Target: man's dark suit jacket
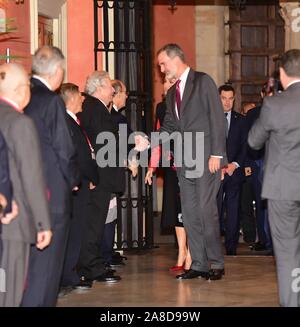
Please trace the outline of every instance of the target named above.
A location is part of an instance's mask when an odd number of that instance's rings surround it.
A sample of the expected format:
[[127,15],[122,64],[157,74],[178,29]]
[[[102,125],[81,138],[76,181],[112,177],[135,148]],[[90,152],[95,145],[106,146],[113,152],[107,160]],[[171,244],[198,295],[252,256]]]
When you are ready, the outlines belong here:
[[66,110],[63,101],[59,95],[49,89],[38,79],[32,78],[31,81],[32,86],[31,91],[31,101],[24,111],[28,116],[32,118],[37,128],[41,144],[43,163],[50,199],[50,209],[52,213],[61,214],[70,211],[71,190],[78,184],[78,171],[75,159],[75,151],[67,123]]
[[244,164],[246,156],[247,150],[247,128],[246,119],[240,114],[232,110],[231,115],[230,125],[226,142],[226,150],[228,161],[229,163],[236,162],[241,166],[235,170],[233,175],[230,178],[236,181],[241,181],[244,175]]
[[[178,130],[182,136],[184,132],[191,132],[193,136],[193,140],[195,140],[196,132],[204,132],[204,173],[208,173],[208,161],[211,155],[222,156],[223,158],[221,165],[227,164],[226,150],[225,143],[226,137],[224,115],[222,111],[222,104],[214,82],[207,74],[190,69],[187,79],[180,110],[181,116],[179,121],[175,112],[175,101],[176,85],[173,85],[169,90],[166,97],[167,109],[163,125],[160,129],[161,132],[166,131],[170,133]],[[183,162],[183,166],[181,170],[183,174],[196,168],[187,167]],[[193,142],[192,153],[196,154],[196,142]],[[205,96],[212,94],[214,96]],[[182,146],[186,145],[184,141]]]
[[5,138],[8,149],[10,176],[13,188],[14,198],[17,202],[19,215],[9,224],[2,226],[2,238],[11,241],[19,241],[34,244],[36,240],[37,231],[50,230],[50,219],[48,203],[46,195],[46,189],[45,180],[42,167],[42,160],[39,140],[35,126],[31,119],[25,115],[18,112],[9,104],[0,99],[0,130]]
[[[130,136],[133,132],[127,119],[124,115],[121,114],[120,110],[118,111],[113,108],[111,110],[111,117],[113,120],[118,126],[122,124],[127,126],[127,139],[128,141]],[[136,146],[133,144],[129,144],[128,142],[127,150],[127,154],[131,153],[129,152]],[[129,158],[130,160],[133,158]]]
[[[261,109],[261,105],[258,106],[248,111],[246,117],[248,132],[254,124],[255,122],[259,117]],[[265,147],[259,150],[256,150],[252,149],[248,144],[247,147],[247,159],[251,160],[250,161],[263,159],[265,151]]]
[[[117,141],[116,154],[116,159],[118,159],[118,125],[113,120],[110,113],[104,104],[98,99],[92,96],[85,94],[85,99],[83,103],[83,112],[78,114],[83,128],[85,129],[95,151],[97,159],[97,153],[103,146],[103,144],[96,144],[96,140],[99,133],[104,132],[111,132],[115,137]],[[119,193],[124,192],[125,186],[125,171],[124,167],[98,167],[98,172],[99,180],[98,187],[113,193]]]
[[300,98],[300,82],[290,85],[283,93],[270,97],[265,97],[259,118],[255,123],[249,133],[248,140],[249,145],[256,150],[261,149],[266,142],[265,164],[262,193],[263,198],[275,200],[300,201],[300,127],[300,112],[299,108]]
[[[4,213],[10,212],[11,210],[12,192],[12,188],[10,180],[9,169],[8,158],[8,154],[6,144],[4,138],[0,132],[0,193],[5,196],[5,197],[7,201],[7,206],[5,210],[4,209]],[[1,225],[0,227],[0,232],[1,230]]]
[[80,182],[91,182],[95,185],[99,184],[98,183],[97,165],[95,160],[92,159],[91,155],[91,151],[89,145],[85,136],[81,128],[71,116],[67,115],[67,119],[76,153],[76,160],[78,165],[80,177]]

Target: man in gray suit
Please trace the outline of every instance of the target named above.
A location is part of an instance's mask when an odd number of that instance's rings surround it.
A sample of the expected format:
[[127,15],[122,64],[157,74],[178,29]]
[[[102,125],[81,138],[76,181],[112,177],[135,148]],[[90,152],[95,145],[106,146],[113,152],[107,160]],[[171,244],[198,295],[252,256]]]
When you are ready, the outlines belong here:
[[4,224],[2,232],[3,252],[0,267],[6,271],[6,292],[0,292],[0,306],[19,306],[21,301],[28,267],[30,244],[35,244],[40,251],[49,245],[52,235],[50,228],[50,218],[47,200],[45,183],[42,169],[40,147],[35,127],[31,119],[22,113],[30,98],[30,85],[28,75],[22,66],[15,64],[2,64],[0,68],[0,130],[4,137],[8,148],[10,175],[15,199],[17,203],[19,212],[18,216],[8,224]]
[[[184,225],[187,232],[192,259],[191,269],[183,274],[177,276],[177,279],[188,279],[200,277],[214,279],[221,279],[224,272],[224,261],[221,244],[216,197],[221,181],[221,174],[220,169],[226,156],[225,142],[226,138],[224,113],[216,85],[210,76],[204,73],[196,72],[186,64],[184,54],[181,48],[175,44],[167,44],[158,51],[158,64],[162,73],[170,80],[174,78],[178,81],[170,89],[166,96],[167,111],[163,124],[159,131],[168,133],[177,132],[183,137],[184,161],[181,168],[175,162],[179,179]],[[202,132],[204,146],[199,158],[195,162],[195,166],[191,165],[200,146],[196,141],[198,136],[197,132]],[[190,134],[192,141],[184,138],[184,134]],[[202,159],[203,165],[203,171],[197,166]],[[175,139],[175,148],[180,145]],[[191,151],[186,151],[190,146],[192,144]]]
[[265,169],[262,190],[262,197],[268,199],[269,217],[277,269],[279,289],[280,305],[298,307],[300,306],[299,280],[300,260],[300,146],[300,112],[299,108],[300,98],[300,50],[288,50],[281,58],[280,79],[285,91],[275,96],[264,98],[263,104],[260,115],[249,133],[248,140],[249,145],[256,150],[261,149],[266,144]]

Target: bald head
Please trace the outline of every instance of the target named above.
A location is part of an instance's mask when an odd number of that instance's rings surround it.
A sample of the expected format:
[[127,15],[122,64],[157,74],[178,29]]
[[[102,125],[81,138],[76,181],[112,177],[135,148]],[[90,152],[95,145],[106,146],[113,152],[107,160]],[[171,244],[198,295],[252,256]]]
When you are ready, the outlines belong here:
[[30,86],[29,77],[23,66],[15,63],[8,63],[0,65],[0,96],[6,97],[14,102],[19,106],[19,110],[22,111],[29,101],[30,97]]

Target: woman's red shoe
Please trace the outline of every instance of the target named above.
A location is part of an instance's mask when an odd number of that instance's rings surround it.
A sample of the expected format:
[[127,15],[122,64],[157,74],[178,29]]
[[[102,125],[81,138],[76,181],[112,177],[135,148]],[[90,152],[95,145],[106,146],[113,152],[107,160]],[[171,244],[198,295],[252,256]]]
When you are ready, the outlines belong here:
[[172,267],[168,270],[173,271],[179,271],[184,269],[184,266],[176,266],[178,265]]

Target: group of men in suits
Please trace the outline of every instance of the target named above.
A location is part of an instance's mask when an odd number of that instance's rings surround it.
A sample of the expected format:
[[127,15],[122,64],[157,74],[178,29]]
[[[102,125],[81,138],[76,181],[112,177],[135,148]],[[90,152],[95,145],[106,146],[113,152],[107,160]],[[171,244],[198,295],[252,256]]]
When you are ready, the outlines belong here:
[[[112,132],[118,140],[118,125],[110,113],[112,99],[119,93],[113,88],[108,73],[103,71],[95,71],[87,79],[84,100],[77,86],[71,83],[61,85],[64,74],[64,56],[58,48],[46,45],[36,51],[33,57],[31,84],[25,70],[17,64],[1,65],[0,94],[0,130],[4,137],[0,139],[1,143],[0,196],[1,205],[7,208],[1,220],[4,225],[1,237],[3,248],[0,267],[6,271],[7,276],[6,285],[7,291],[0,294],[0,306],[52,306],[56,304],[59,287],[64,285],[90,288],[94,280],[105,282],[115,282],[121,280],[101,257],[101,246],[105,224],[111,199],[115,194],[123,192],[125,183],[125,165],[114,167],[98,167],[94,155],[101,147],[96,141],[98,134],[102,132]],[[15,201],[11,201],[10,178]],[[60,94],[56,92],[61,87]]]
[[[10,213],[3,213],[1,238],[3,249],[0,259],[0,267],[6,271],[6,292],[0,292],[0,306],[55,306],[61,277],[72,278],[71,274],[75,261],[79,280],[79,287],[91,287],[93,281],[115,282],[121,279],[111,269],[107,268],[101,254],[101,243],[111,199],[116,193],[123,192],[125,181],[123,164],[118,163],[116,167],[95,167],[92,155],[104,146],[97,143],[97,135],[102,132],[111,132],[118,141],[118,127],[111,114],[109,106],[116,92],[106,71],[95,71],[87,79],[83,104],[78,88],[71,83],[62,88],[63,99],[55,92],[62,84],[64,69],[64,57],[58,48],[46,46],[38,49],[33,57],[31,99],[29,78],[23,67],[17,64],[5,64],[0,66],[0,133],[0,153],[4,159],[0,169],[0,200],[3,207],[11,202],[11,182],[14,201]],[[243,119],[232,110],[234,90],[222,86],[218,91],[214,82],[207,74],[196,72],[187,65],[182,49],[177,44],[167,44],[158,51],[157,58],[161,71],[168,78],[178,80],[166,95],[167,112],[160,132],[190,133],[195,141],[199,131],[204,134],[203,171],[198,171],[197,165],[190,167],[198,143],[193,141],[191,153],[182,151],[188,156],[177,169],[181,192],[182,210],[192,258],[191,269],[175,277],[180,281],[201,277],[214,280],[221,279],[224,273],[224,260],[221,243],[217,201],[218,191],[223,200],[223,190],[229,199],[235,199],[243,160],[245,139]],[[278,275],[280,302],[281,306],[300,306],[299,287],[297,283],[300,264],[300,184],[299,147],[300,113],[298,109],[300,98],[300,50],[290,50],[281,57],[280,77],[285,92],[264,100],[260,115],[249,132],[248,141],[250,146],[257,150],[266,145],[265,170],[261,195],[268,200],[269,215]],[[235,254],[237,233],[236,209],[228,199],[226,205],[230,220],[226,225],[228,232],[225,243],[227,254]],[[83,233],[80,245],[74,244],[81,225]],[[140,139],[139,151],[147,148],[148,142]],[[175,146],[188,147],[183,136],[183,142],[175,142]],[[71,253],[67,247],[67,239],[71,240]],[[65,260],[66,247],[70,257]],[[76,212],[79,205],[81,211],[80,216]]]

